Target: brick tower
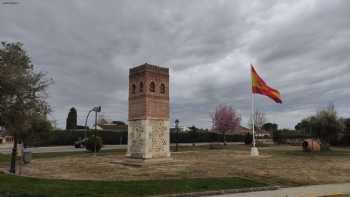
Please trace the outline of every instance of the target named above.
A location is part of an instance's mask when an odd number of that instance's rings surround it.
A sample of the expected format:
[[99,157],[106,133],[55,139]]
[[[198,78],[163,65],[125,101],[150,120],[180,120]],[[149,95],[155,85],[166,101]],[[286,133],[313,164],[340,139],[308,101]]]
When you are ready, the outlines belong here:
[[145,64],[130,69],[129,74],[129,92],[128,131],[128,143],[127,156],[131,158],[141,159],[164,158],[170,157],[169,143],[169,129],[170,125],[169,118],[169,69],[145,63]]

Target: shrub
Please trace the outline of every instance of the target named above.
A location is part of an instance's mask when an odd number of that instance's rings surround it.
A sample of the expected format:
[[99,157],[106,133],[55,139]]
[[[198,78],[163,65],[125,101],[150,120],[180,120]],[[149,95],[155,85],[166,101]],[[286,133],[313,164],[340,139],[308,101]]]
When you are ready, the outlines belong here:
[[323,141],[322,143],[321,141],[321,148],[320,146],[321,150],[322,151],[327,151],[331,150],[330,145],[329,143]]
[[253,136],[249,133],[248,132],[245,136],[245,137],[244,141],[246,145],[248,145],[252,144],[253,138]]
[[92,135],[90,136],[89,136],[87,141],[86,142],[86,149],[91,152],[99,152],[103,145],[102,138],[98,136]]
[[347,133],[342,136],[341,137],[339,140],[339,145],[344,146],[350,146],[350,133]]
[[[175,129],[171,129],[170,134],[170,142],[175,144],[177,140],[179,144],[180,143],[194,143],[208,142],[206,143],[213,142],[222,142],[223,138],[222,134],[221,133],[217,133],[205,131],[198,131],[195,136],[190,132],[180,132],[177,134]],[[227,134],[226,137],[226,142],[243,142],[244,140],[244,135],[238,134]]]

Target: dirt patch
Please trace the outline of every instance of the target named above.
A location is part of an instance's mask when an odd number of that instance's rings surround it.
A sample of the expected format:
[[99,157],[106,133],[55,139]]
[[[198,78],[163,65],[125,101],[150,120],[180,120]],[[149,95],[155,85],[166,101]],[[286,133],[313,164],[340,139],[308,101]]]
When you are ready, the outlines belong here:
[[177,162],[167,165],[154,165],[139,167],[132,167],[113,163],[114,160],[124,158],[124,154],[119,153],[103,156],[69,156],[57,158],[33,160],[32,163],[22,168],[22,175],[28,176],[58,179],[89,180],[138,180],[161,179],[184,178],[209,177],[229,177],[234,176],[249,177],[271,182],[278,184],[296,185],[350,182],[350,156],[310,156],[306,155],[298,156],[293,156],[286,154],[281,154],[281,151],[293,151],[300,150],[300,147],[294,147],[280,146],[260,148],[261,156],[255,157],[250,157],[249,147],[241,146],[232,146],[228,149],[216,150],[200,150],[183,152],[172,154],[172,156]]

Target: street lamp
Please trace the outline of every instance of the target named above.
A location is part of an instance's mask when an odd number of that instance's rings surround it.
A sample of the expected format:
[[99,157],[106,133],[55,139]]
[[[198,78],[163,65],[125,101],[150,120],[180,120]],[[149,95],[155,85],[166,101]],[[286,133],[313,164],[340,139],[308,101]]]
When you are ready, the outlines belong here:
[[177,118],[175,121],[176,135],[176,146],[175,150],[177,153],[178,149],[178,133],[179,127],[178,129],[179,121]]
[[96,149],[97,133],[97,113],[100,112],[101,112],[101,106],[96,106],[98,107],[95,107],[91,110],[95,112],[95,126],[94,139],[95,137],[94,142],[94,156],[96,156]]
[[86,117],[85,122],[84,129],[85,127],[84,139],[88,138],[87,137],[87,129],[88,131],[87,124],[88,118],[90,114],[92,111],[93,110],[89,110],[89,111]]
[[101,112],[101,106],[95,106],[97,107],[93,107],[93,109],[89,110],[89,111],[86,118],[85,123],[85,130],[84,139],[87,139],[87,129],[88,131],[87,124],[88,118],[91,112],[95,112],[95,127],[94,138],[95,136],[94,145],[94,155],[96,155],[96,142],[97,138],[96,140],[97,124],[97,113],[100,112]]
[[95,116],[95,131],[97,128],[97,112],[101,112],[101,106],[95,106],[97,107],[93,107],[93,109],[89,110],[89,111],[86,117],[85,122],[85,131],[84,138],[87,138],[87,124],[88,118],[90,114],[90,113],[94,111],[96,113]]

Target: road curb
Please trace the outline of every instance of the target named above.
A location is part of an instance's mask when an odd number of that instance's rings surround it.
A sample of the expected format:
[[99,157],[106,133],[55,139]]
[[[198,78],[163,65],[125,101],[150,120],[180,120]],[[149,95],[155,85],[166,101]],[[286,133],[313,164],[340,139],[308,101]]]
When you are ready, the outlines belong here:
[[325,195],[321,195],[307,196],[305,197],[347,197],[348,195],[344,193],[332,193],[334,194]]
[[280,188],[279,186],[269,186],[265,187],[261,187],[247,188],[235,189],[217,190],[213,191],[195,192],[188,193],[174,194],[156,195],[150,197],[196,197],[214,195],[230,194],[237,193],[243,193],[261,191],[276,190]]

